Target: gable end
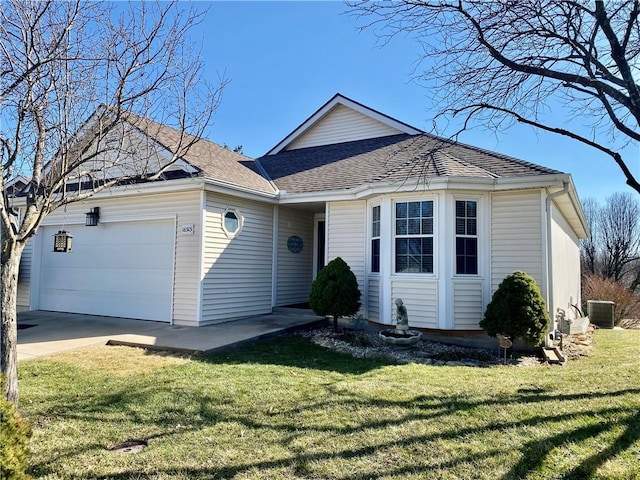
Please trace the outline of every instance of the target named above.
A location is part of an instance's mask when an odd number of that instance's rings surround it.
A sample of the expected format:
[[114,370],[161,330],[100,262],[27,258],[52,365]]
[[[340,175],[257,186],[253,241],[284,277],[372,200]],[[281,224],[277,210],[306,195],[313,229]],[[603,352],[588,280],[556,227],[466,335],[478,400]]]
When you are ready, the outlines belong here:
[[341,143],[346,142],[402,134],[416,135],[425,132],[336,93],[333,98],[326,103],[265,155],[274,155],[281,151]]

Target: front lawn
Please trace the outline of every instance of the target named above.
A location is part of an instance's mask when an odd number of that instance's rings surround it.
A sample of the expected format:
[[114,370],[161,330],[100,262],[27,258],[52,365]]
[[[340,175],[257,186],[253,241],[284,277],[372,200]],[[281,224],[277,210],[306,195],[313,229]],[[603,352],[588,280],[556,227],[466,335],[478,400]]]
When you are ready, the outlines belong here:
[[[640,479],[640,331],[596,331],[592,356],[561,367],[531,367],[501,366],[486,368],[387,364],[378,360],[353,358],[320,348],[299,337],[283,338],[207,359],[179,358],[126,347],[100,347],[20,363],[21,411],[34,425],[31,474],[49,479],[354,479]],[[132,438],[147,440],[149,446],[139,454],[125,454],[108,451],[107,446]]]

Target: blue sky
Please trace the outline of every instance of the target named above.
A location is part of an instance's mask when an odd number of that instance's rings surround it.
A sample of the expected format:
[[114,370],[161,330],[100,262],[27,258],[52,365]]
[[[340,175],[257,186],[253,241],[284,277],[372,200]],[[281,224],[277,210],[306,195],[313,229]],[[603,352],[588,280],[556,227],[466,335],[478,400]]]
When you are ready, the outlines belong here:
[[[379,111],[423,130],[431,131],[434,112],[430,99],[433,95],[428,86],[414,81],[416,63],[419,59],[420,47],[411,37],[398,37],[382,47],[373,30],[358,31],[362,22],[347,12],[346,6],[339,2],[301,2],[228,2],[200,3],[210,8],[207,19],[194,33],[194,40],[202,37],[206,74],[212,82],[223,76],[229,81],[208,135],[213,141],[233,147],[243,145],[245,154],[254,157],[264,154],[336,93],[340,93]],[[572,174],[581,198],[594,197],[601,201],[614,192],[633,192],[625,185],[623,175],[610,158],[568,139],[535,131],[528,127],[517,126],[497,135],[479,126],[459,136],[460,141],[499,152]],[[634,173],[640,176],[640,152],[637,145],[625,150],[627,162]],[[453,131],[444,130],[437,133],[449,136]]]

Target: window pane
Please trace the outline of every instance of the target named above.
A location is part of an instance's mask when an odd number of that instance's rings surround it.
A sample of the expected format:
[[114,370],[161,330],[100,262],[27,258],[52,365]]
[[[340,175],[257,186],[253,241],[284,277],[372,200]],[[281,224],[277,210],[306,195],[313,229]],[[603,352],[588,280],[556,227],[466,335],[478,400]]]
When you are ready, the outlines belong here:
[[431,218],[423,218],[422,221],[422,234],[426,234],[430,235],[433,234],[433,219]]
[[467,238],[466,241],[466,255],[469,256],[477,257],[477,239],[475,238]]
[[421,231],[421,223],[419,218],[410,218],[408,221],[408,234],[413,235],[420,235]]
[[396,218],[407,218],[407,203],[405,202],[403,203],[397,203],[396,206]]
[[422,272],[425,273],[433,273],[433,256],[431,255],[426,255],[422,257]]
[[425,201],[423,202],[422,203],[422,216],[425,217],[433,217],[433,202],[431,201]]
[[409,254],[413,256],[421,256],[422,254],[422,239],[420,238],[410,238],[409,241]]
[[464,217],[465,215],[465,202],[463,201],[456,201],[456,217]]
[[408,243],[408,239],[396,239],[396,254],[399,255],[407,255],[409,250]]
[[470,275],[474,275],[478,273],[477,262],[477,257],[473,256],[469,256],[467,257],[466,258],[465,269],[466,269],[465,273]]
[[404,273],[407,271],[408,265],[408,257],[406,256],[396,256],[396,272],[399,273]]
[[456,274],[478,274],[477,249],[477,238],[456,238]]
[[466,234],[469,235],[477,235],[477,220],[475,219],[467,219],[466,224]]
[[420,256],[416,257],[410,256],[409,259],[409,264],[407,270],[408,272],[415,273],[420,273],[421,271],[421,258]]
[[411,202],[409,203],[408,214],[409,218],[419,218],[421,215],[421,202]]
[[371,247],[372,247],[371,258],[371,272],[380,272],[380,239],[373,239]]
[[463,256],[456,256],[456,273],[459,274],[466,274],[465,267],[465,257]]
[[372,218],[373,222],[379,222],[380,220],[380,206],[374,206],[372,210]]
[[477,214],[477,202],[473,201],[467,201],[466,204],[466,216],[469,217],[476,218]]
[[407,227],[407,220],[399,219],[401,220],[396,220],[396,235],[406,235],[408,230]]
[[464,218],[456,218],[456,234],[459,235],[464,235],[465,233],[465,222]]
[[372,236],[375,237],[379,237],[380,235],[380,222],[374,222],[372,226]]
[[433,255],[434,251],[433,246],[433,238],[424,238],[423,241],[423,254],[428,255]]
[[236,233],[239,228],[239,222],[237,217],[234,212],[226,212],[224,216],[224,226],[226,230],[230,233]]

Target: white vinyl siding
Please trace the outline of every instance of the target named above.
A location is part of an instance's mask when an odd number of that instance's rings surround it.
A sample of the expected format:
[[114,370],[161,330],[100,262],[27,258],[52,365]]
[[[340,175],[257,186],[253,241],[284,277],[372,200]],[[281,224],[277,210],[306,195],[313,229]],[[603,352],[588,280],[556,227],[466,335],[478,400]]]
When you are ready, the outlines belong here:
[[[273,235],[273,206],[252,201],[208,193],[206,200],[202,293],[202,324],[212,323],[226,320],[271,312],[272,291]],[[236,209],[242,217],[242,229],[236,237],[230,238],[226,235],[222,227],[223,215],[227,209]]]
[[20,262],[19,278],[17,296],[17,306],[19,311],[24,310],[28,310],[30,306],[30,286],[32,261],[33,245],[33,239],[31,239],[26,243]]
[[288,146],[286,150],[291,150],[322,145],[327,145],[351,141],[395,135],[403,132],[345,106],[338,105],[329,112],[319,122]]
[[[279,212],[277,271],[277,285],[276,306],[282,306],[308,302],[313,276],[314,241],[313,237],[314,227],[314,214],[288,208],[280,207]],[[302,251],[298,253],[291,252],[288,248],[288,240],[292,235],[302,238]]]
[[327,204],[327,263],[337,257],[341,257],[349,266],[357,278],[358,286],[362,294],[361,301],[364,305],[366,292],[364,288],[365,284],[366,221],[366,201],[349,201],[347,202],[331,202]]
[[379,310],[380,306],[380,281],[379,277],[370,277],[368,280],[368,292],[367,296],[368,300],[368,320],[375,322],[380,322],[380,314]]
[[494,193],[491,198],[491,284],[492,292],[496,290],[501,281],[508,275],[518,270],[523,271],[535,279],[539,287],[543,289],[543,265],[542,202],[540,190],[501,193]]
[[453,284],[454,297],[453,301],[454,315],[454,329],[459,330],[480,330],[479,323],[482,318],[484,313],[482,281],[462,281],[456,280]]
[[[173,321],[178,324],[196,325],[198,312],[198,295],[200,264],[199,232],[201,228],[200,221],[200,193],[196,191],[149,195],[134,194],[130,196],[94,197],[82,203],[70,204],[65,211],[60,209],[47,216],[43,225],[63,225],[72,235],[74,229],[83,229],[88,228],[101,229],[100,225],[96,227],[85,227],[85,214],[92,207],[100,207],[100,223],[139,222],[162,219],[172,221],[179,228],[185,224],[193,224],[195,228],[194,235],[181,235],[176,232],[175,245],[175,259],[173,277]],[[52,238],[41,238],[47,249]]]
[[[403,300],[403,302],[407,309],[410,327],[435,329],[438,328],[438,286],[437,281],[403,277],[398,276],[391,279],[391,291],[394,302],[399,298]],[[392,324],[396,325],[396,310],[394,305],[392,316]]]
[[549,311],[554,315],[558,307],[564,309],[568,318],[577,318],[577,312],[571,308],[571,304],[581,307],[581,283],[579,240],[566,220],[556,207],[552,204],[552,225],[551,229],[552,239],[552,257],[553,299],[554,305],[550,305]]

